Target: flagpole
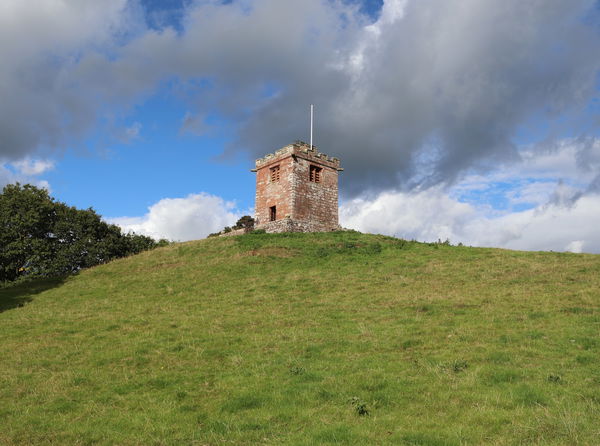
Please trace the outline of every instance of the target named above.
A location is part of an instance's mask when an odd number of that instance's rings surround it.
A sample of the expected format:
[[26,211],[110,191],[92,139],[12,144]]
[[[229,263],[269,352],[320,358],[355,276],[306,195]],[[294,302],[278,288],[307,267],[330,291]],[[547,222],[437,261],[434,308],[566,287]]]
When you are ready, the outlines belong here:
[[311,151],[313,148],[313,104],[311,104],[310,109],[310,145]]

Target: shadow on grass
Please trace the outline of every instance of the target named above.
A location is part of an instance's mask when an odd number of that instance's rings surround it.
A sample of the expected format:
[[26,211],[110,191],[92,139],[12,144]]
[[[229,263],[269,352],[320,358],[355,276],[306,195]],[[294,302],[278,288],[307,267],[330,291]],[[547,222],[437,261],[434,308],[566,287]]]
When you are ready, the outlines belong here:
[[58,278],[46,278],[34,279],[14,284],[5,285],[4,287],[0,286],[0,313],[15,308],[22,307],[27,303],[33,300],[33,296],[47,290],[61,285],[66,279],[66,277],[60,277]]

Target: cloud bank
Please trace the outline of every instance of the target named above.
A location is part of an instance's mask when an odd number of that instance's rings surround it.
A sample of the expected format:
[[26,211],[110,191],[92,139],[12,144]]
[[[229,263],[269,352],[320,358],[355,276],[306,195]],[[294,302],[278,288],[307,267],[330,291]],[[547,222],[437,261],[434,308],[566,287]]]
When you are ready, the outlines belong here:
[[490,216],[487,212],[467,203],[453,199],[438,188],[431,188],[415,194],[385,192],[372,201],[356,199],[342,205],[340,218],[342,225],[365,232],[378,233],[422,241],[450,240],[453,244],[460,243],[471,246],[498,247],[522,250],[545,250],[600,253],[600,235],[597,229],[600,218],[600,194],[588,195],[568,207],[552,203],[532,209],[510,213],[503,216]]
[[339,216],[343,226],[367,232],[381,233],[421,241],[449,240],[454,243],[476,246],[490,246],[526,250],[547,250],[600,253],[600,233],[597,229],[600,221],[600,190],[596,187],[598,166],[600,159],[600,138],[563,140],[553,146],[546,146],[543,153],[536,147],[523,148],[520,161],[489,171],[486,176],[469,175],[449,188],[439,186],[409,191],[388,191],[369,197],[358,197],[342,203]]
[[176,79],[174,91],[183,96],[194,116],[216,115],[230,124],[234,136],[224,156],[243,150],[257,156],[308,134],[306,112],[310,103],[317,104],[316,142],[324,151],[341,157],[353,181],[342,184],[345,195],[351,197],[363,192],[451,184],[473,169],[482,172],[520,157],[518,138],[552,139],[559,134],[581,135],[590,129],[589,115],[580,113],[596,94],[599,65],[600,35],[589,22],[598,11],[593,0],[506,0],[501,2],[474,0],[387,0],[375,23],[350,3],[323,0],[287,1],[275,0],[191,1],[183,11],[179,27],[149,26],[143,3],[123,0],[77,0],[36,0],[36,8],[17,0],[6,0],[0,18],[0,58],[12,61],[0,67],[0,135],[0,158],[13,161],[42,150],[54,151],[82,143],[98,125],[118,125],[119,113],[153,93],[164,79]]
[[183,198],[169,198],[163,199],[151,206],[146,215],[139,217],[122,217],[109,219],[109,222],[119,225],[126,233],[131,231],[158,239],[163,238],[174,241],[184,241],[205,238],[209,233],[221,231],[224,227],[233,225],[241,215],[235,208],[234,204],[212,195],[202,193],[200,194],[192,194]]

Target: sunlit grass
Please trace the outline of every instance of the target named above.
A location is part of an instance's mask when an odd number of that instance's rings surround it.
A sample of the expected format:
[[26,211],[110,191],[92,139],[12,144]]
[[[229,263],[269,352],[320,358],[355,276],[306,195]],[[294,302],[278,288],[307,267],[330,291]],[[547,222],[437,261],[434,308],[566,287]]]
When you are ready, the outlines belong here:
[[408,242],[387,237],[346,232],[326,234],[251,235],[178,244],[88,270],[65,281],[33,283],[0,291],[0,444],[109,444],[132,445],[167,444],[405,444],[414,445],[507,444],[596,444],[600,434],[600,304],[600,256],[557,253],[531,253]]

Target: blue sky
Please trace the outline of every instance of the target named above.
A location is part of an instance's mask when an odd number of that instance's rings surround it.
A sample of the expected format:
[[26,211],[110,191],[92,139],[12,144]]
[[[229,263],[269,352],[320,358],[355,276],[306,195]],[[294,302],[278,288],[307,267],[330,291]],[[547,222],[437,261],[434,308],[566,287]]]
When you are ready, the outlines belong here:
[[140,135],[129,142],[112,144],[89,153],[73,150],[66,153],[47,176],[55,196],[61,200],[82,207],[92,206],[102,215],[112,217],[126,215],[141,215],[154,203],[165,197],[177,197],[200,191],[217,194],[230,201],[236,200],[244,207],[252,206],[254,173],[249,172],[253,162],[247,157],[224,161],[217,160],[227,139],[227,135],[201,136],[180,130],[186,111],[185,105],[169,95],[169,91],[160,91],[134,110],[127,119],[130,126],[139,125]]
[[93,207],[108,220],[141,233],[178,240],[200,238],[252,211],[254,193],[253,159],[298,139],[309,139],[309,104],[315,103],[315,143],[324,152],[342,159],[340,216],[343,226],[422,240],[446,239],[473,245],[514,248],[600,252],[600,164],[599,113],[600,31],[599,8],[594,0],[548,0],[543,9],[533,0],[482,1],[478,0],[366,0],[360,1],[308,0],[301,2],[277,0],[105,0],[35,0],[25,5],[18,0],[6,0],[0,19],[0,57],[11,62],[0,67],[0,186],[13,181],[30,182],[49,188],[55,198],[81,208]]
[[[242,211],[253,207],[255,175],[249,171],[254,165],[254,157],[243,154],[227,159],[220,158],[224,145],[233,139],[227,135],[235,130],[217,116],[213,117],[219,127],[212,134],[200,135],[182,130],[184,118],[190,111],[189,105],[171,82],[166,82],[132,108],[124,111],[123,125],[127,127],[139,126],[140,135],[125,143],[113,142],[106,144],[102,142],[104,134],[93,135],[83,143],[92,150],[68,150],[59,157],[55,166],[44,178],[52,185],[53,196],[72,205],[83,208],[92,207],[105,217],[141,215],[153,204],[166,197],[181,197],[191,193],[206,192],[234,202]],[[180,31],[185,6],[193,3],[185,0],[145,0],[140,3],[149,26],[153,28],[172,27]],[[383,0],[355,1],[362,13],[374,20],[380,12]],[[306,116],[305,132],[289,134],[289,142],[299,139],[308,139],[309,119],[307,104],[300,104]],[[279,147],[265,147],[265,153],[275,150]]]

